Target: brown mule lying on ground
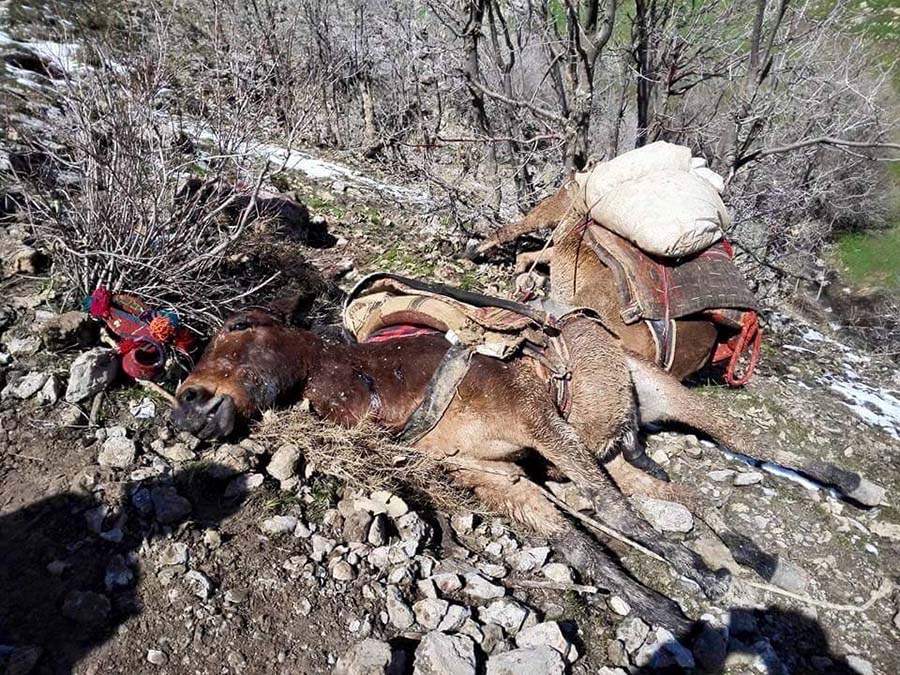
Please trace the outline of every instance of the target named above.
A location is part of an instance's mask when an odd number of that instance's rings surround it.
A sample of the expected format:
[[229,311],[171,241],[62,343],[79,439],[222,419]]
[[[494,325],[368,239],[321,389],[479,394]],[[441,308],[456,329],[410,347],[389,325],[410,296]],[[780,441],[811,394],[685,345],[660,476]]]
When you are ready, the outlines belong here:
[[[656,356],[656,344],[644,322],[627,324],[623,321],[615,279],[610,269],[603,264],[592,250],[582,242],[581,234],[577,227],[583,218],[573,207],[566,183],[553,195],[543,200],[521,220],[502,228],[478,247],[472,256],[481,259],[492,250],[521,236],[546,228],[556,228],[553,235],[553,246],[539,252],[522,254],[517,257],[516,271],[524,272],[534,263],[548,263],[550,268],[550,298],[564,306],[587,307],[597,312],[602,321],[621,339],[625,349],[652,362]],[[719,331],[713,321],[697,318],[676,320],[678,338],[673,361],[669,371],[677,380],[682,380],[696,372],[708,363],[715,349]]]
[[[684,633],[690,625],[676,604],[637,583],[608,558],[600,544],[576,528],[545,496],[516,463],[530,450],[537,452],[577,485],[590,498],[601,520],[665,558],[675,569],[697,582],[709,597],[718,598],[728,589],[728,573],[711,571],[694,552],[659,535],[633,511],[598,461],[619,446],[634,442],[637,420],[686,423],[742,452],[747,447],[707,402],[660,370],[624,353],[616,340],[593,321],[579,317],[566,322],[560,330],[572,357],[571,410],[568,422],[562,418],[538,368],[527,356],[505,361],[476,354],[448,409],[434,428],[416,442],[415,448],[444,461],[452,478],[474,491],[486,504],[547,537],[583,575],[595,583],[623,595],[646,619]],[[176,426],[204,438],[230,435],[239,419],[249,419],[262,410],[307,400],[314,414],[348,427],[367,417],[389,430],[399,431],[423,399],[432,376],[451,345],[442,335],[425,335],[375,343],[349,345],[328,343],[271,312],[253,310],[232,316],[210,343],[199,364],[178,390],[178,405],[171,418]]]

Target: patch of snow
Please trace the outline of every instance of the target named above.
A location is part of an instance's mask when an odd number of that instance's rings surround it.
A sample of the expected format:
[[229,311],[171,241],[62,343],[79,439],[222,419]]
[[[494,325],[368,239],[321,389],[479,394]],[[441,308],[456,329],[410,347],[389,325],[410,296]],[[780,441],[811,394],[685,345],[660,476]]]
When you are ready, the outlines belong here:
[[274,166],[290,171],[298,171],[315,180],[332,180],[339,179],[358,189],[369,190],[391,197],[402,202],[426,206],[431,203],[430,196],[424,192],[404,187],[384,183],[365,176],[350,168],[333,162],[319,159],[300,151],[267,144],[262,144],[250,150],[255,154],[267,160]]
[[743,462],[756,468],[761,469],[777,477],[783,478],[799,484],[808,490],[813,491],[821,490],[824,486],[818,482],[805,477],[796,471],[785,467],[779,464],[768,462],[762,462],[751,457],[719,447],[720,450],[726,458]]
[[814,350],[799,346],[795,345],[784,345],[783,348],[790,351],[801,352],[813,354],[818,353]]
[[90,70],[90,67],[83,64],[76,57],[80,45],[73,43],[65,43],[50,41],[22,41],[14,39],[4,28],[8,14],[9,0],[1,0],[0,5],[0,47],[16,47],[30,51],[42,59],[56,66],[65,72],[71,74]]
[[879,428],[895,438],[900,439],[900,400],[892,394],[885,390],[871,386],[860,381],[847,381],[838,379],[832,375],[827,375],[819,381],[841,397],[841,402],[863,421],[868,424]]
[[[390,184],[370,178],[349,167],[330,161],[319,159],[302,151],[265,143],[251,142],[242,142],[234,149],[235,153],[255,156],[269,161],[272,167],[288,171],[298,171],[315,180],[341,181],[361,191],[370,191],[402,203],[427,207],[432,205],[433,201],[427,192]],[[198,124],[182,122],[181,128],[198,140],[217,143],[219,139],[213,131]]]
[[820,342],[825,341],[825,336],[821,333],[814,329],[810,328],[800,337],[804,340],[811,342]]

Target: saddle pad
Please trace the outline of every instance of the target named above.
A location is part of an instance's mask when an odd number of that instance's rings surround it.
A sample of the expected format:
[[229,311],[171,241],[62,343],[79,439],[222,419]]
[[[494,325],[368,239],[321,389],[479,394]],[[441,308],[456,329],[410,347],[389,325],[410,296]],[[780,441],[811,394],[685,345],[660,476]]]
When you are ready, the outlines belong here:
[[[506,358],[516,351],[526,339],[542,344],[541,325],[535,318],[502,306],[477,306],[440,293],[443,287],[433,286],[400,277],[378,274],[365,278],[351,291],[343,311],[344,328],[359,342],[365,342],[388,326],[413,325],[432,329],[445,334],[450,341],[467,346],[484,355]],[[514,306],[518,304],[501,298],[493,299],[472,294],[482,304],[492,302]],[[534,316],[536,310],[522,305],[523,311]]]
[[698,255],[680,259],[662,259],[651,257],[620,236],[592,222],[585,224],[584,239],[600,259],[615,275],[622,308],[622,319],[628,324],[641,320],[670,320],[704,312],[714,312],[727,323],[735,323],[739,328],[742,313],[747,310],[757,311],[757,301],[733,262],[727,242],[718,242]]

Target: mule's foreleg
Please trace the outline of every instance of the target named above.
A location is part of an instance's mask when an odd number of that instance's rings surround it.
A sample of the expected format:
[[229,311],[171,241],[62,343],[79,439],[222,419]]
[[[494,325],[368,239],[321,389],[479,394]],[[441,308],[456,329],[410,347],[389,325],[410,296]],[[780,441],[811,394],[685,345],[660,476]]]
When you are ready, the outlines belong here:
[[583,576],[584,580],[622,596],[646,622],[664,626],[679,635],[686,635],[692,625],[676,603],[635,581],[616,563],[596,540],[580,531],[548,500],[540,488],[529,480],[518,466],[509,462],[474,460],[455,461],[448,471],[454,480],[474,491],[480,500],[495,511],[525,525],[535,532],[549,539],[554,548]]
[[884,498],[884,489],[855,472],[842,469],[824,461],[807,459],[793,453],[774,448],[750,444],[740,430],[731,426],[724,411],[712,401],[695,393],[658,368],[639,359],[628,357],[627,362],[638,394],[641,423],[672,422],[684,424],[703,433],[729,450],[763,462],[770,462],[799,472],[825,485],[833,487],[847,497],[866,506],[877,506]]
[[574,429],[556,414],[537,415],[532,431],[537,442],[536,449],[547,459],[552,462],[591,499],[599,518],[608,525],[618,530],[664,558],[680,573],[695,581],[710,599],[719,599],[728,590],[730,583],[730,573],[724,569],[714,572],[705,563],[699,555],[679,543],[668,540],[655,531],[632,507],[622,493],[618,491],[605,470],[598,466],[590,449],[583,443]]

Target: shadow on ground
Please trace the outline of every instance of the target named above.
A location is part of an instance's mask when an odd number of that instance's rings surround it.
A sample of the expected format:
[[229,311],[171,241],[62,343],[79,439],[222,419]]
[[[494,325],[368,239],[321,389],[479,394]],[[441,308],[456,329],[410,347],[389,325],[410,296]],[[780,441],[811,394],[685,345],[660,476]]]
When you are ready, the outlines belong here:
[[[68,491],[42,500],[0,517],[0,672],[9,675],[65,675],[90,651],[112,637],[123,623],[142,611],[136,589],[143,569],[137,552],[146,540],[165,535],[168,529],[178,526],[177,510],[185,510],[187,505],[172,493],[172,486],[191,503],[190,519],[199,525],[213,527],[239,509],[242,499],[224,500],[224,484],[209,477],[216,467],[206,466],[123,486],[119,507],[107,507],[95,495]],[[149,497],[155,494],[158,498],[171,497],[176,507],[161,519],[170,522],[165,528],[158,523],[159,510],[167,504]]]

